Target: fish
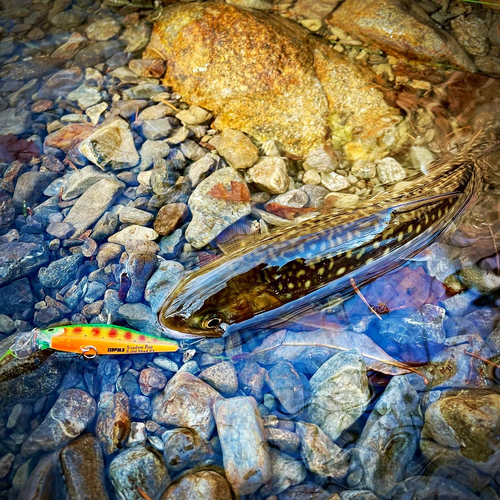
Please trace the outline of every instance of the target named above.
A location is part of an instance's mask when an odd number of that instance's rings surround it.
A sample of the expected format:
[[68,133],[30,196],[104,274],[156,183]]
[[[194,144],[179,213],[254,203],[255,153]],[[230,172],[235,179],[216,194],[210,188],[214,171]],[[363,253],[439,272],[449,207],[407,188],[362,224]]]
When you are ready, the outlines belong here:
[[86,358],[91,359],[97,355],[108,354],[108,355],[171,352],[179,350],[179,345],[175,340],[161,338],[139,332],[125,327],[103,324],[92,324],[88,325],[72,325],[58,326],[41,330],[36,328],[30,331],[17,334],[9,350],[5,352],[0,361],[9,354],[19,359],[25,359],[41,349],[52,349],[65,352],[82,354]]
[[461,151],[444,155],[429,166],[427,175],[418,175],[409,181],[405,192],[394,190],[384,198],[373,198],[350,210],[337,210],[308,219],[293,227],[286,227],[229,253],[199,269],[187,273],[169,295],[158,312],[158,321],[167,336],[178,339],[202,337],[226,337],[236,332],[243,333],[277,326],[321,308],[324,301],[335,294],[353,294],[352,278],[359,287],[398,267],[432,243],[473,206],[483,189],[484,173],[489,165],[487,160],[498,151],[500,140],[497,105],[494,112],[488,110],[476,119],[477,130]]

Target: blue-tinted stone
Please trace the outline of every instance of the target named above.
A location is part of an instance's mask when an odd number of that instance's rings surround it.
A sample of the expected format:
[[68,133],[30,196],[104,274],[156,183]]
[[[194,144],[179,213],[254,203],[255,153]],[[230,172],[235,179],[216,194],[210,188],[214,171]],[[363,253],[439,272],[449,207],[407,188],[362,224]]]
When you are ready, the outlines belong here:
[[150,399],[146,396],[139,394],[130,396],[129,402],[130,406],[130,414],[133,420],[145,420],[151,417],[151,411],[152,413]]
[[106,291],[107,287],[103,284],[96,281],[88,283],[88,288],[84,299],[86,303],[90,304],[103,297]]
[[27,309],[32,307],[34,305],[35,299],[32,293],[29,281],[26,277],[12,282],[0,288],[0,313],[9,315],[18,312],[22,312]]
[[0,285],[3,285],[18,278],[22,277],[36,270],[49,260],[49,253],[46,247],[36,243],[26,243],[13,241],[9,243],[0,244]]
[[45,286],[49,288],[60,288],[78,277],[80,267],[84,259],[83,255],[77,254],[78,255],[73,255],[54,261],[46,268],[39,269],[39,281]]
[[115,385],[118,378],[121,372],[120,365],[118,360],[113,358],[104,358],[100,363],[97,369],[97,375],[101,381],[101,388],[102,392],[115,392]]
[[137,377],[129,370],[123,376],[121,383],[123,390],[127,393],[129,397],[136,395],[142,395],[140,388]]

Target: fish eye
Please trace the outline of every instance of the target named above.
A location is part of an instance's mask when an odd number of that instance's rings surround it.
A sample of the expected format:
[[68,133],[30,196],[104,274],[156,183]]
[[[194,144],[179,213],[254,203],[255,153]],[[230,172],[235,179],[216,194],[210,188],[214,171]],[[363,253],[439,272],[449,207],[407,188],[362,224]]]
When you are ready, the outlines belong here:
[[207,317],[203,322],[202,327],[206,329],[214,329],[218,327],[222,322],[222,318],[221,317],[216,315],[214,315]]

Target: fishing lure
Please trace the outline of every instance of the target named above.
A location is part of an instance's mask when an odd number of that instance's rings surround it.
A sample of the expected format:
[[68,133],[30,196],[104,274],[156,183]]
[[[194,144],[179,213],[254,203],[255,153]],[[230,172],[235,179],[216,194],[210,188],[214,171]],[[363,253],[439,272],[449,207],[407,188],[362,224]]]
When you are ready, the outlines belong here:
[[42,330],[36,329],[18,334],[10,350],[5,353],[3,357],[10,354],[20,359],[26,358],[38,351],[49,348],[60,351],[82,354],[86,358],[91,359],[98,355],[132,354],[147,353],[174,352],[179,349],[179,344],[175,341],[145,334],[125,327],[103,324],[93,324],[89,325],[68,325],[55,327]]

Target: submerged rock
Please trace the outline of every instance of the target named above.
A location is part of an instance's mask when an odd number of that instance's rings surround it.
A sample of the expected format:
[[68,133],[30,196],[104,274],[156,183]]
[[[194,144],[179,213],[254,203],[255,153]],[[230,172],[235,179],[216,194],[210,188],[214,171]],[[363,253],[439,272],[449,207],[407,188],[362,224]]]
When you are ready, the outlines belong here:
[[112,119],[100,127],[79,145],[79,151],[90,161],[103,170],[109,169],[118,170],[134,166],[139,162],[139,158],[128,123],[122,119],[117,117]]
[[161,436],[164,443],[164,456],[165,462],[169,470],[178,471],[205,459],[212,455],[212,448],[208,442],[200,437],[198,433],[192,429],[182,428],[179,428],[167,431]]
[[433,474],[451,478],[474,490],[481,490],[500,467],[500,448],[497,437],[500,414],[500,395],[488,390],[464,390],[449,392],[428,407],[425,414],[425,422],[420,442],[420,447],[424,455],[430,462],[430,470]]
[[96,413],[96,404],[94,399],[87,393],[79,389],[69,389],[62,392],[42,424],[27,438],[22,447],[22,452],[23,456],[28,457],[42,451],[51,451],[68,442],[82,433],[94,418]]
[[36,270],[44,264],[49,261],[49,253],[47,248],[37,243],[29,243],[15,241],[8,243],[0,244],[0,286],[21,277],[25,276]]
[[383,497],[387,497],[396,484],[404,478],[405,469],[413,457],[417,448],[423,421],[419,405],[420,399],[417,393],[404,376],[393,377],[371,413],[353,452],[351,462],[351,472],[347,479],[348,485],[353,488],[371,490]]
[[[216,115],[213,125],[216,129],[232,128],[246,133],[261,143],[271,139],[279,140],[290,153],[304,155],[324,144],[325,130],[330,128],[334,144],[341,146],[347,144],[345,149],[350,158],[365,157],[381,158],[388,149],[397,149],[405,140],[398,127],[393,127],[402,120],[397,111],[386,104],[381,93],[370,85],[370,74],[338,54],[331,46],[309,37],[308,31],[279,16],[241,9],[230,5],[209,3],[191,3],[166,7],[154,26],[151,41],[144,54],[143,58],[157,58],[159,52],[167,61],[165,83],[181,93],[190,104],[202,106]],[[227,36],[229,27],[236,36]]]
[[373,44],[389,54],[396,56],[400,55],[415,60],[437,65],[452,65],[467,71],[475,71],[475,66],[454,38],[443,29],[438,27],[418,4],[410,0],[346,0],[328,19],[329,23],[346,31],[353,36],[363,41]]
[[168,383],[163,392],[157,395],[153,400],[153,419],[157,422],[169,425],[190,428],[196,430],[202,438],[209,439],[215,427],[215,421],[212,412],[213,404],[222,398],[216,390],[190,373],[182,372],[176,374]]
[[[43,396],[49,395],[60,383],[74,359],[74,355],[46,350],[42,350],[25,359],[5,358],[0,367],[0,411],[11,408],[18,402],[31,403]],[[0,345],[0,352],[5,352],[10,346],[12,339],[7,337]]]
[[213,197],[210,193],[216,185],[221,184],[226,189],[231,190],[232,182],[245,184],[244,179],[232,168],[224,168],[214,173],[199,184],[189,199],[189,207],[192,213],[193,218],[186,230],[185,236],[188,242],[196,248],[201,248],[217,236],[225,229],[238,220],[251,213],[251,203],[248,201],[230,201]]
[[143,500],[144,496],[140,494],[140,489],[151,498],[158,498],[161,493],[171,481],[162,458],[155,452],[143,446],[138,445],[119,454],[111,463],[109,469],[109,478],[118,498],[130,500]]
[[329,478],[342,478],[347,474],[349,466],[346,453],[338,446],[317,426],[313,424],[302,422],[297,422],[296,426],[301,442],[301,455],[308,469],[315,474],[324,479]]
[[98,439],[91,434],[87,434],[77,439],[64,447],[61,451],[60,459],[68,491],[68,497],[80,500],[88,498],[107,500],[108,496],[105,483],[104,470],[104,461],[102,451]]
[[336,440],[342,432],[355,422],[364,412],[370,398],[370,393],[366,371],[366,367],[361,356],[355,352],[341,352],[334,355],[319,368],[310,380],[311,393],[310,402],[308,409],[311,422],[317,424],[332,440]]
[[96,434],[102,444],[105,455],[110,455],[122,447],[122,443],[126,440],[129,434],[131,421],[129,411],[129,403],[127,395],[123,392],[114,394],[110,392],[103,392],[99,404],[99,412],[96,424]]
[[256,401],[250,397],[237,397],[224,400],[215,401],[214,413],[223,455],[224,466],[228,480],[237,494],[242,495],[252,494],[263,484],[267,483],[271,477],[271,464],[266,445],[266,440],[262,421],[258,411]]
[[275,365],[267,372],[266,381],[272,392],[281,404],[284,412],[292,414],[300,411],[305,405],[305,390],[301,376],[295,369],[291,363],[284,361]]
[[108,209],[113,203],[116,197],[125,187],[124,183],[113,178],[106,178],[99,181],[86,190],[71,209],[64,222],[72,224],[75,228],[73,236],[78,236],[83,232],[94,224]]
[[233,495],[230,487],[224,476],[215,471],[208,470],[190,472],[184,475],[164,492],[160,500],[206,500],[210,499],[217,500],[233,500]]
[[303,482],[306,476],[307,472],[302,462],[286,454],[274,449],[270,449],[269,456],[270,456],[272,473],[270,482],[262,488],[262,492],[266,494],[270,493],[275,495],[279,494],[291,486],[299,484]]
[[397,485],[392,494],[392,500],[427,500],[431,498],[442,500],[476,500],[479,498],[467,488],[451,480],[440,477],[430,477],[422,476],[420,477],[410,477],[403,482]]

